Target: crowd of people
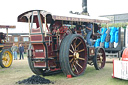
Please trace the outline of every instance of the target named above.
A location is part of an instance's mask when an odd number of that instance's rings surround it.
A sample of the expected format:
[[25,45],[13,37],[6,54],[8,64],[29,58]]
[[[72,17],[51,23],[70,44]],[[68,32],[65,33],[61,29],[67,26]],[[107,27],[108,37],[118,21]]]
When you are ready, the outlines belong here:
[[21,58],[24,59],[24,54],[23,56],[24,52],[24,48],[21,43],[18,48],[15,44],[14,42],[13,45],[11,48],[12,54],[13,52],[14,60],[18,60],[17,53],[18,49],[19,50],[19,54],[20,54],[19,60],[21,60]]

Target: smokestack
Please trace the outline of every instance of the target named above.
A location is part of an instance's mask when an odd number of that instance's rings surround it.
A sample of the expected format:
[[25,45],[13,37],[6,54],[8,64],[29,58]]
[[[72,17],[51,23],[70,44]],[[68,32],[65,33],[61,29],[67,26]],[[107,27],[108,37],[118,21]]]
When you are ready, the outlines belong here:
[[82,10],[83,8],[82,14],[87,15],[88,15],[87,6],[87,0],[82,0]]

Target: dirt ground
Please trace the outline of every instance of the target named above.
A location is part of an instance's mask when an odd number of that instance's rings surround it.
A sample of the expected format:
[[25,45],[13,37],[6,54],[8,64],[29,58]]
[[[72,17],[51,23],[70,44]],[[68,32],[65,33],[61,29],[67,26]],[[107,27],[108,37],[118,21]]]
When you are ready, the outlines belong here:
[[[112,63],[106,63],[106,65],[104,69],[97,71],[99,70],[94,70],[96,69],[92,66],[89,66],[88,64],[88,66],[84,74],[85,75],[77,76],[79,77],[70,78],[66,78],[66,76],[62,73],[55,75],[50,76],[46,76],[45,78],[50,80],[54,82],[54,84],[55,85],[128,85],[128,81],[117,79],[113,79],[111,76],[113,70],[112,69]],[[12,66],[9,68],[1,68],[0,66],[0,85],[19,85],[17,84],[15,83],[20,80],[27,79],[27,78],[32,76],[33,75],[34,75],[30,69],[28,65],[28,62],[26,57],[24,60],[13,60]],[[49,84],[52,85],[53,85],[53,84]]]

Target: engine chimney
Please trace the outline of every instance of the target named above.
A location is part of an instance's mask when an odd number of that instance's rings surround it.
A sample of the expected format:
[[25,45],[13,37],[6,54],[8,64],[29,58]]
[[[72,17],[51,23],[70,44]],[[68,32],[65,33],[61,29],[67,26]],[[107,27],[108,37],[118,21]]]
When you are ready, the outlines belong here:
[[87,0],[82,0],[82,10],[83,8],[82,14],[86,15],[90,15],[89,14],[87,10]]

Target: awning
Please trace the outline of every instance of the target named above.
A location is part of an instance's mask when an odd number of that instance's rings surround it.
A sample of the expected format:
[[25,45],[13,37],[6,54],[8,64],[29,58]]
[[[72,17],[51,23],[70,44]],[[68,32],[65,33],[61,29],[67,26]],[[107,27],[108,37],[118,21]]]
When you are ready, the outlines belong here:
[[53,20],[57,20],[70,21],[86,22],[99,23],[109,23],[109,19],[108,18],[100,17],[93,17],[85,15],[81,15],[71,14],[63,14],[63,15],[51,13],[43,10],[33,10],[25,12],[18,16],[18,22],[28,22],[28,17],[29,19],[32,15],[32,11],[35,16],[37,13],[37,11],[41,11],[40,12],[42,16],[41,15],[42,18],[48,16],[46,15],[51,15]]

